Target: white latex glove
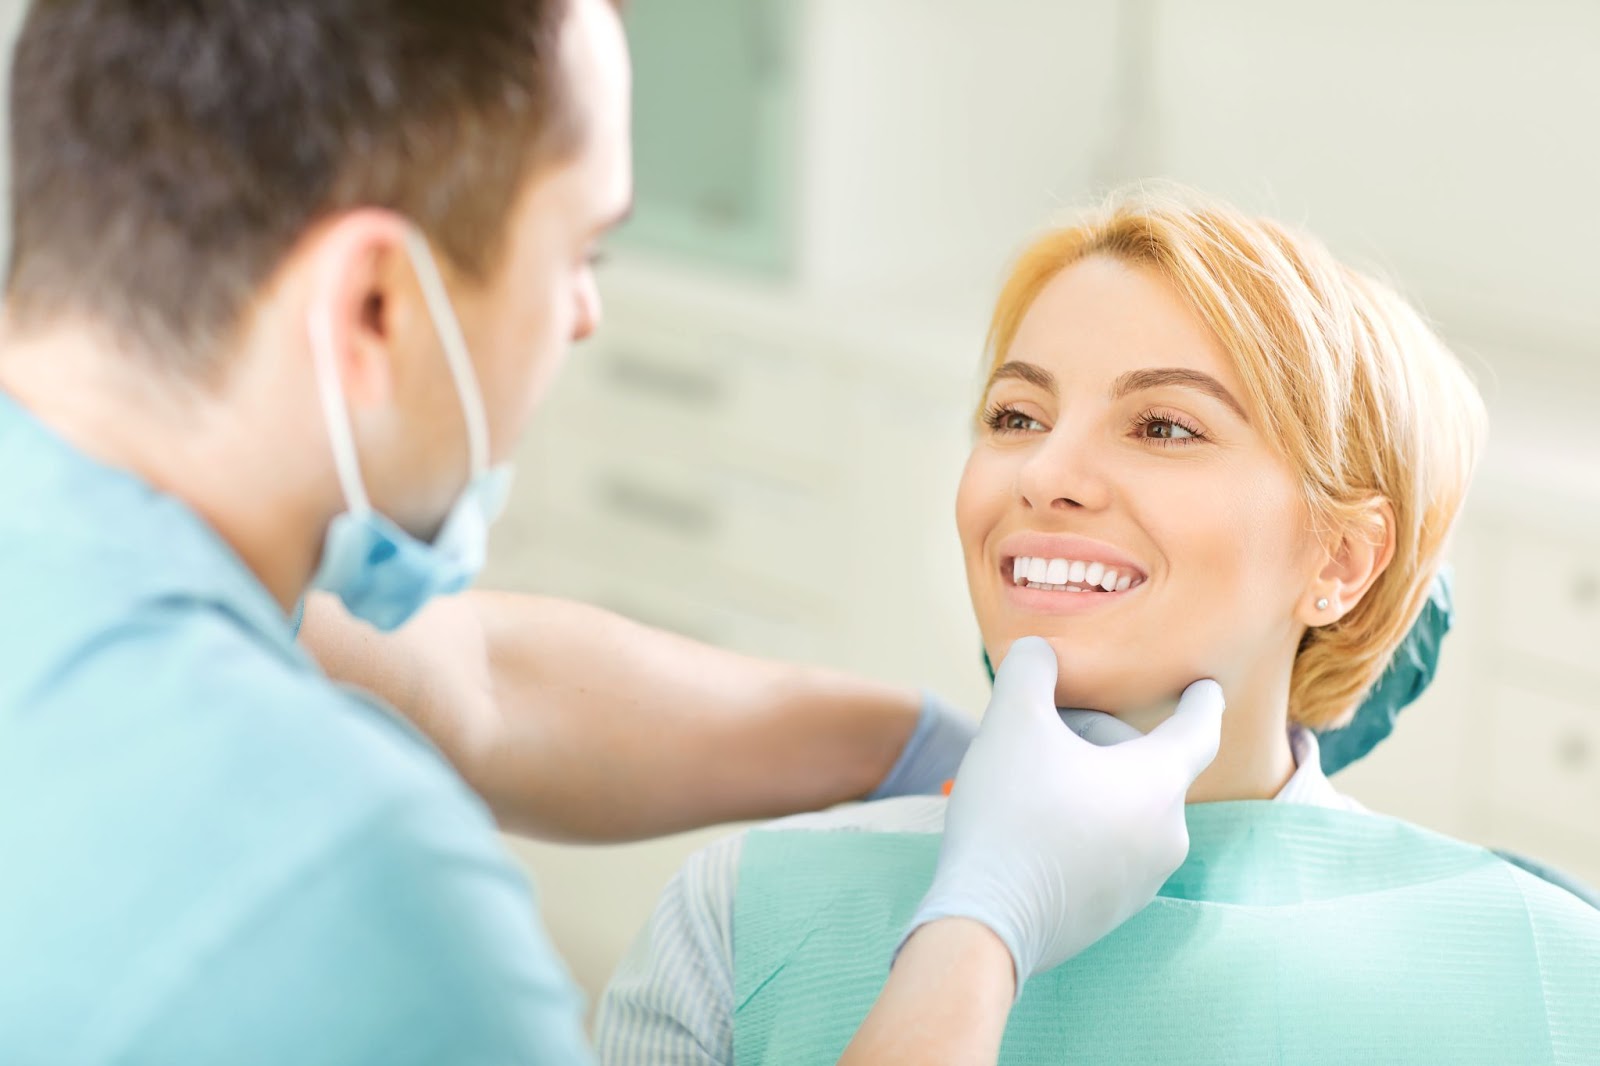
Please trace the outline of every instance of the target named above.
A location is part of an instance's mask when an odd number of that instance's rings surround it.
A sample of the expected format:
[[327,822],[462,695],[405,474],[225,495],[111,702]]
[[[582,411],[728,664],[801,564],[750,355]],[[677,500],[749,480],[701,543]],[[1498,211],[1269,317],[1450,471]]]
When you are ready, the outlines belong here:
[[1146,906],[1187,855],[1188,841],[1184,807],[1187,790],[1217,755],[1224,697],[1215,681],[1198,681],[1185,691],[1174,716],[1146,736],[1099,748],[1064,725],[1054,702],[1058,665],[1055,653],[1042,637],[1017,640],[997,673],[991,700],[977,737],[961,765],[951,796],[936,877],[909,930],[942,917],[965,917],[986,925],[1007,945],[1015,965],[1018,995],[1027,977],[1048,970],[1079,953]]

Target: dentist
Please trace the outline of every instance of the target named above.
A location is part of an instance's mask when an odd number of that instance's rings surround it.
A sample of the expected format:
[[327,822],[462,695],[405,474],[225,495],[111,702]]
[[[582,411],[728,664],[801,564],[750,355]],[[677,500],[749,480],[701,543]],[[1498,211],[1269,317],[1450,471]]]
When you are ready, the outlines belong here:
[[[191,0],[34,0],[17,48],[11,84],[13,243],[0,348],[0,862],[0,1060],[10,1063],[586,1063],[579,1001],[487,810],[432,746],[368,692],[406,710],[479,785],[507,824],[555,835],[608,840],[935,786],[964,754],[938,878],[849,1057],[868,1062],[992,1062],[1019,983],[1093,942],[1146,903],[1186,852],[1183,793],[1215,753],[1223,701],[1214,684],[1194,685],[1169,723],[1108,755],[1064,729],[1053,705],[1056,659],[1042,641],[1020,641],[1001,669],[981,735],[933,703],[843,678],[747,661],[551,600],[456,593],[475,577],[510,478],[505,462],[572,342],[594,331],[600,311],[589,259],[631,199],[627,55],[618,14],[607,0]],[[305,642],[348,686],[335,685],[296,641],[291,617],[314,586]]]

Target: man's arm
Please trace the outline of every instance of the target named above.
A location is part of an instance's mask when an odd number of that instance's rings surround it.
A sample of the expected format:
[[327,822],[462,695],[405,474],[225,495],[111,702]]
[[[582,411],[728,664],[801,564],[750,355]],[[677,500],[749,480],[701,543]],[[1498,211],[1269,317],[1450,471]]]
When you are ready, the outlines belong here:
[[710,824],[772,817],[862,798],[879,786],[903,752],[923,713],[916,693],[820,670],[753,659],[649,628],[584,604],[484,590],[438,601],[396,633],[382,634],[349,617],[331,596],[309,598],[300,638],[333,678],[371,690],[413,720],[438,744],[509,829],[545,837],[601,841],[643,838]]
[[841,1066],[864,1064],[938,1064],[942,1066],[990,1066],[997,1060],[1016,989],[1012,957],[1006,945],[991,930],[976,921],[948,917],[922,926],[906,942],[874,1007],[841,1058]]

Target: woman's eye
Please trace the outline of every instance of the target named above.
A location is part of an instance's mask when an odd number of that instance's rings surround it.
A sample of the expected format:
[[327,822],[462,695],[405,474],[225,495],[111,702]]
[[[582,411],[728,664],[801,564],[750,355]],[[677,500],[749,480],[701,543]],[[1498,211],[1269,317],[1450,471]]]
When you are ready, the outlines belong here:
[[1013,431],[1024,431],[1039,430],[1043,428],[1042,423],[1026,415],[1016,412],[1012,412],[1004,417],[1002,421],[1002,428]]
[[1032,432],[1041,431],[1045,428],[1040,421],[1020,411],[1010,408],[1001,408],[989,412],[985,420],[992,430],[1003,433],[1016,432]]
[[1144,436],[1151,439],[1175,440],[1197,438],[1198,435],[1178,423],[1163,419],[1153,419],[1143,425]]
[[1181,421],[1175,416],[1169,416],[1155,412],[1149,412],[1136,419],[1136,436],[1141,439],[1157,442],[1163,444],[1184,444],[1205,440],[1205,436],[1198,428]]

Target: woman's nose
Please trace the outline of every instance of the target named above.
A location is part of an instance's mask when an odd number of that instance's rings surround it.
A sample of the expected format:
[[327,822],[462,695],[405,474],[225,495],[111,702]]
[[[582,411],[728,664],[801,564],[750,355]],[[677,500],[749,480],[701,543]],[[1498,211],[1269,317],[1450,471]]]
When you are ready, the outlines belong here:
[[1104,461],[1090,435],[1069,425],[1059,425],[1041,440],[1024,461],[1018,475],[1018,493],[1025,506],[1038,511],[1097,509],[1105,507],[1111,494],[1104,472]]

